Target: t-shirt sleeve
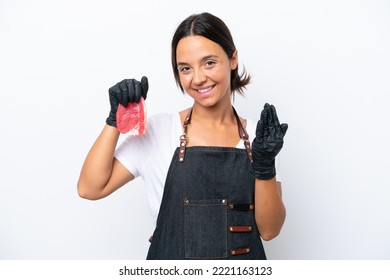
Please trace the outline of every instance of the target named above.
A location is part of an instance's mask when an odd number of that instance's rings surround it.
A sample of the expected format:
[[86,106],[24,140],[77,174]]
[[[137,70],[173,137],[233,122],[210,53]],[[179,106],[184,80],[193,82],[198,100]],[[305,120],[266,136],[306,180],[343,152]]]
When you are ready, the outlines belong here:
[[154,135],[156,132],[156,116],[152,116],[152,117],[148,119],[147,125],[147,129],[145,134],[141,136],[136,136],[130,135],[126,136],[125,140],[118,146],[113,156],[124,165],[123,166],[129,170],[133,175],[135,177],[139,177],[143,168],[147,163],[154,148],[155,142],[156,137]]

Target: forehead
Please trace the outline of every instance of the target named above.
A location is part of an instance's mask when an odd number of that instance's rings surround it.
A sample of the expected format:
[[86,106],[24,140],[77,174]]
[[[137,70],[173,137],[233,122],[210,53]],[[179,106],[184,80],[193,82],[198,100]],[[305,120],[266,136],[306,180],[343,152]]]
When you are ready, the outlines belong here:
[[176,50],[176,57],[177,61],[181,62],[185,62],[193,60],[197,60],[210,55],[214,55],[218,57],[223,58],[227,57],[227,56],[222,47],[218,44],[213,41],[208,39],[205,37],[197,35],[192,35],[183,38],[179,41]]

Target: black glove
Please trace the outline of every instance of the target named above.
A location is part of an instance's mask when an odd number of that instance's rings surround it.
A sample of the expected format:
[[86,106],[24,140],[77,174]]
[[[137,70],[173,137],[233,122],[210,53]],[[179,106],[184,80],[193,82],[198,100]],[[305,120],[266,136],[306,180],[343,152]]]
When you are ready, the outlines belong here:
[[275,107],[266,103],[261,113],[260,119],[257,124],[256,132],[256,136],[252,144],[252,148],[253,160],[251,174],[258,179],[265,180],[269,180],[276,176],[275,163],[275,158],[283,146],[283,138],[288,128],[288,124],[280,124],[276,112]]
[[148,86],[148,79],[144,76],[140,82],[134,79],[127,79],[123,80],[115,85],[109,89],[109,97],[111,108],[108,118],[106,120],[107,124],[115,127],[117,126],[116,121],[116,115],[119,103],[120,104],[126,107],[129,102],[136,102],[136,103],[140,101],[141,95],[145,100],[147,96]]

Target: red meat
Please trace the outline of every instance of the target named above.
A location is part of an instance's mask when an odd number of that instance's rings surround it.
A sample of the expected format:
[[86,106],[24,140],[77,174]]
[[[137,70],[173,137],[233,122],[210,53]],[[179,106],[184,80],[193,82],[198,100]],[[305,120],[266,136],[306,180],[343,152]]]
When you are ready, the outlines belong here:
[[134,135],[139,136],[145,134],[146,130],[147,121],[146,114],[146,108],[144,99],[142,97],[138,103],[130,102],[125,108],[123,105],[119,104],[116,116],[117,128],[120,133],[125,133],[129,132],[130,135]]

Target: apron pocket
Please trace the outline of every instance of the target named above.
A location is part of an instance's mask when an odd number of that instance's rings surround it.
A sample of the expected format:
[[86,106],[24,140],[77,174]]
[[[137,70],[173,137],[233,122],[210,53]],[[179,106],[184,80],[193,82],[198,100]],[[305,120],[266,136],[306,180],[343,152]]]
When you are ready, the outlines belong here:
[[227,246],[227,199],[216,199],[198,200],[184,199],[184,236],[185,258],[202,259],[211,259],[226,258],[228,257]]

